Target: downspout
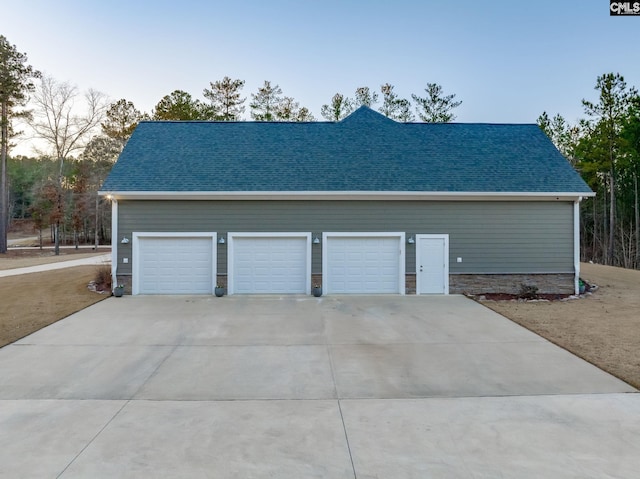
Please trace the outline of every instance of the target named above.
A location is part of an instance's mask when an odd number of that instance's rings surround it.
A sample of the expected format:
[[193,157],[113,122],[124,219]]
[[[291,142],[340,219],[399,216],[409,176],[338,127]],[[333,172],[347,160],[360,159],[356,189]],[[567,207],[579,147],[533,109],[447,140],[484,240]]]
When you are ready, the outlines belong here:
[[578,295],[580,290],[579,286],[580,268],[580,202],[582,201],[582,197],[579,197],[574,203],[574,215],[573,213],[574,221],[574,229],[573,233],[574,239],[574,269],[575,273],[574,280],[574,294]]
[[118,238],[118,202],[114,197],[112,200],[112,214],[111,237],[111,247],[112,251],[111,256],[111,266],[112,286],[112,290],[118,284],[117,282],[118,250],[117,252]]

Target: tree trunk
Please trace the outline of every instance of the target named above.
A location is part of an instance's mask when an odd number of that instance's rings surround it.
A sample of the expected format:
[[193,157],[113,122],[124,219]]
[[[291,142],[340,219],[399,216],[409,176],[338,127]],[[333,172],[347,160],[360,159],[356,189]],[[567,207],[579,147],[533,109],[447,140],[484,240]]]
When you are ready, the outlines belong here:
[[55,223],[54,238],[54,253],[57,257],[60,252],[60,216],[62,216],[63,207],[62,203],[63,199],[62,197],[63,163],[64,158],[60,157],[59,159],[60,165],[58,180],[57,206],[56,204],[58,216]]
[[640,268],[640,215],[638,193],[638,181],[637,172],[634,172],[634,201],[635,223],[635,263],[634,268]]
[[1,116],[0,120],[1,124],[0,153],[1,172],[0,185],[0,253],[6,254],[7,250],[8,211],[7,170],[8,129],[8,112],[6,103],[2,101],[1,110]]
[[59,233],[59,223],[57,220],[54,226],[54,253],[55,255],[59,255],[60,250]]
[[615,182],[613,168],[610,174],[610,198],[609,221],[609,241],[607,254],[608,258],[608,265],[614,265],[614,252],[615,230]]
[[600,241],[601,241],[600,248],[601,264],[608,264],[608,260],[607,256],[608,246],[607,242],[608,240],[608,218],[607,211],[608,209],[606,180],[604,180],[603,185],[603,203],[602,205],[603,209],[602,224],[601,228],[602,228]]
[[596,212],[597,208],[597,202],[594,197],[591,200],[592,204],[593,216],[592,220],[593,226],[591,242],[591,256],[592,261],[595,257],[596,247],[597,224],[597,216]]
[[99,197],[96,192],[95,205],[95,235],[94,239],[95,249],[97,252],[99,245]]

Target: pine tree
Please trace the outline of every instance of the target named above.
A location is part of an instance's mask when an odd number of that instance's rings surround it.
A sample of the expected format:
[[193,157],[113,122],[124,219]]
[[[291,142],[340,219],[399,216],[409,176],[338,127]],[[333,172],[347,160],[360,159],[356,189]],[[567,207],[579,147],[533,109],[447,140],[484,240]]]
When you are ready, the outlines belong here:
[[222,80],[210,83],[210,89],[204,89],[203,96],[208,99],[211,103],[212,110],[216,112],[216,119],[223,121],[239,121],[245,110],[243,104],[247,98],[241,98],[241,91],[245,84],[245,80],[233,80],[226,75]]
[[263,85],[256,94],[251,94],[252,100],[250,104],[251,116],[255,121],[277,121],[277,112],[280,107],[283,100],[281,88],[277,84],[272,86],[270,81],[265,81]]
[[1,165],[0,180],[0,253],[7,253],[7,233],[9,220],[8,205],[7,172],[7,159],[11,129],[11,119],[23,115],[25,112],[20,112],[15,108],[25,104],[28,92],[33,91],[35,86],[32,80],[39,77],[40,73],[31,66],[26,64],[27,60],[26,54],[18,52],[16,46],[11,44],[4,36],[0,34],[0,128],[1,132],[0,149],[0,161]]
[[435,83],[427,83],[427,87],[425,90],[427,96],[422,98],[412,93],[412,97],[416,105],[416,110],[421,121],[430,123],[439,122],[452,122],[456,117],[451,111],[461,105],[463,101],[454,101],[456,94],[443,95],[443,91],[441,86]]

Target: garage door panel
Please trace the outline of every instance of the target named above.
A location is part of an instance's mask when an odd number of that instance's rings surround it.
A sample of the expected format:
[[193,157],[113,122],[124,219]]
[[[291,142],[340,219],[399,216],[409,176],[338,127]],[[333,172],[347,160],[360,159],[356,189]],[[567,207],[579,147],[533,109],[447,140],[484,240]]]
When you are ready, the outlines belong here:
[[310,238],[306,235],[293,237],[273,236],[233,236],[233,266],[232,271],[233,293],[242,294],[252,294],[281,293],[302,294],[307,292],[309,279],[308,264],[308,242]]
[[137,268],[138,293],[143,294],[212,294],[214,267],[213,247],[214,241],[211,236],[199,237],[165,237],[157,236],[149,237],[141,236],[137,238],[138,243],[137,248],[139,258]]
[[326,288],[328,293],[400,293],[400,272],[403,259],[401,253],[401,241],[399,236],[370,237],[366,236],[335,236],[327,235],[326,240]]

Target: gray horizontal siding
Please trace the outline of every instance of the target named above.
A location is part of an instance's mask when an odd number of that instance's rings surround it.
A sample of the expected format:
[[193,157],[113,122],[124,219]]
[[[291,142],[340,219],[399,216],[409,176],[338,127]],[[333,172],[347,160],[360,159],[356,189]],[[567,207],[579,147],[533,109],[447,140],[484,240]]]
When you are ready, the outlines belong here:
[[[118,235],[131,238],[131,232],[191,232],[214,231],[220,235],[229,232],[310,232],[321,237],[321,232],[343,232],[347,231],[368,232],[405,232],[408,236],[418,234],[450,234],[450,270],[451,274],[476,273],[552,273],[573,271],[573,204],[568,202],[468,202],[374,201],[119,201]],[[118,244],[118,274],[131,274],[131,245]],[[321,273],[321,245],[312,245],[312,272]],[[406,244],[406,272],[415,272],[415,246]],[[218,245],[218,272],[226,273],[226,246]],[[124,257],[130,258],[129,264],[121,264]],[[456,263],[457,257],[463,257],[463,263]]]

